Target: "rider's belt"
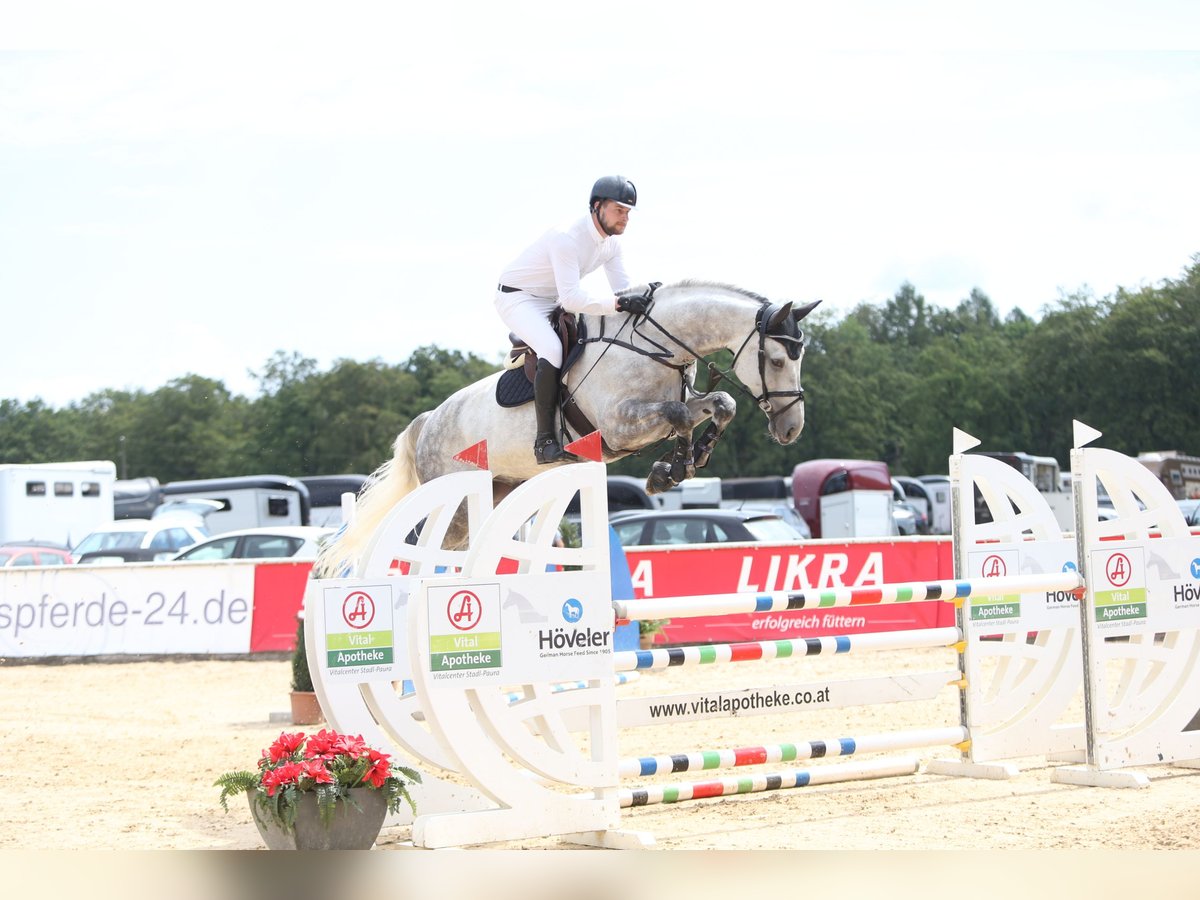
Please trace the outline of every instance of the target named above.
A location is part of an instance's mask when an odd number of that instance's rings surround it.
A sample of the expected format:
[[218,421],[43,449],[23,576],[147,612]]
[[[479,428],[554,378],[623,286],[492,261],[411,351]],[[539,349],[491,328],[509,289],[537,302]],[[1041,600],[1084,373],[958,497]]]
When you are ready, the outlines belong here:
[[497,289],[501,292],[508,293],[515,292],[519,292],[523,290],[523,289],[502,284],[498,284]]

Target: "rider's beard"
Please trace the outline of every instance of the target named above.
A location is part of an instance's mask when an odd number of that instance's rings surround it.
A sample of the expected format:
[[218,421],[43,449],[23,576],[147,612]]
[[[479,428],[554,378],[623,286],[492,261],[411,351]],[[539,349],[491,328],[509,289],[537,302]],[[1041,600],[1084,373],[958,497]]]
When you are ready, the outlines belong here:
[[626,227],[628,219],[620,220],[610,221],[602,210],[600,216],[601,223],[605,233],[611,236],[622,234]]

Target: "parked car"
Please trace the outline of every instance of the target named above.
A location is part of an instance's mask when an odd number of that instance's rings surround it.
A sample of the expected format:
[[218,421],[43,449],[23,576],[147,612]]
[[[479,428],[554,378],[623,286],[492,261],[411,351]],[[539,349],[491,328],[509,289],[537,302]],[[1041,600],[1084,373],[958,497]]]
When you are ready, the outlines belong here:
[[896,478],[892,478],[891,482],[893,493],[893,506],[892,515],[897,535],[906,535],[927,534],[929,530],[929,520],[927,514],[916,505],[909,501],[905,489]]
[[73,550],[77,563],[105,563],[160,560],[173,558],[180,550],[211,537],[201,518],[189,514],[162,515],[152,519],[126,519],[113,522],[89,534]]
[[63,546],[35,541],[12,541],[0,545],[0,567],[43,566],[70,565],[73,561],[70,550]]
[[924,534],[930,533],[932,529],[933,517],[933,502],[931,496],[930,488],[918,479],[908,476],[894,476],[892,480],[901,487],[905,496],[903,501],[920,513],[918,519],[923,520],[924,528],[918,521],[918,532]]
[[217,536],[190,546],[172,558],[178,561],[211,561],[237,559],[268,559],[289,558],[297,560],[312,560],[316,558],[322,540],[337,530],[330,527],[306,526],[280,526],[243,529],[222,533]]
[[811,531],[807,522],[787,500],[773,502],[769,501],[747,500],[738,503],[723,501],[722,508],[757,515],[767,514],[779,516],[795,530],[802,539],[812,539]]
[[897,502],[893,504],[892,516],[896,534],[902,536],[911,536],[919,533],[918,514],[915,509],[902,502]]
[[709,509],[629,511],[610,516],[610,522],[622,546],[644,546],[742,542],[794,543],[805,538],[779,515],[713,508]]

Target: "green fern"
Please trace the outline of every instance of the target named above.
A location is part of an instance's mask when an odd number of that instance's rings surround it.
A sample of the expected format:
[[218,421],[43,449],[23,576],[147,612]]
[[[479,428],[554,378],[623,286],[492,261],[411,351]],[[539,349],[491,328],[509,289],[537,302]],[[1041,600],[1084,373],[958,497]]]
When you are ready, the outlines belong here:
[[224,810],[228,813],[228,798],[233,795],[242,794],[249,790],[255,790],[260,782],[260,773],[242,770],[227,773],[218,778],[214,785],[222,788],[219,800]]

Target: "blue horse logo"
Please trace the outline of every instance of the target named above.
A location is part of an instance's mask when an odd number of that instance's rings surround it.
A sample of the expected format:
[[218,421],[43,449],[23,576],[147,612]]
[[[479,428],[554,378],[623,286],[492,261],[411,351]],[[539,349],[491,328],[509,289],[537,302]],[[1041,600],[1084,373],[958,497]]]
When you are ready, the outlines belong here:
[[583,608],[581,602],[574,598],[570,598],[564,602],[562,609],[562,615],[565,621],[569,623],[573,623],[577,622],[582,618],[583,612]]
[[1192,560],[1190,564],[1190,570],[1193,578],[1200,578],[1200,558]]

